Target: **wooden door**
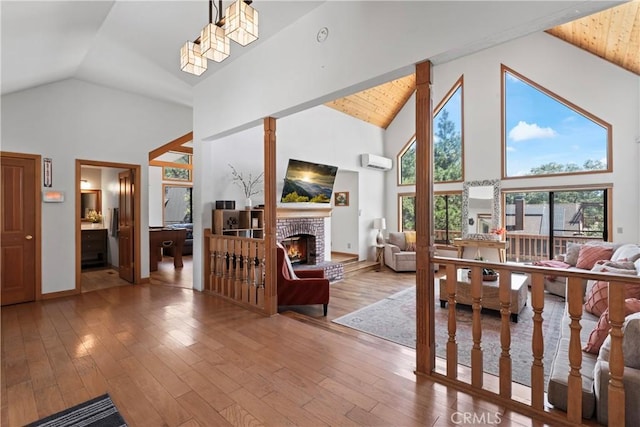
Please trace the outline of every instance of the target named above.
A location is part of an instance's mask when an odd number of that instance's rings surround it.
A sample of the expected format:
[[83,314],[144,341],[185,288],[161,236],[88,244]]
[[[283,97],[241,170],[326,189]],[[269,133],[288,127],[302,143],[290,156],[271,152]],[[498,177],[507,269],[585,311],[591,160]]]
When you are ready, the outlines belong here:
[[36,232],[36,184],[37,159],[8,156],[3,155],[1,159],[1,186],[2,190],[0,214],[1,238],[1,253],[0,258],[1,268],[1,304],[3,305],[34,301],[36,294],[36,269],[40,267],[36,265],[36,243],[37,239]]
[[134,281],[134,238],[135,234],[134,209],[134,170],[128,170],[123,172],[119,173],[119,209],[118,228],[119,250],[119,277],[133,284]]

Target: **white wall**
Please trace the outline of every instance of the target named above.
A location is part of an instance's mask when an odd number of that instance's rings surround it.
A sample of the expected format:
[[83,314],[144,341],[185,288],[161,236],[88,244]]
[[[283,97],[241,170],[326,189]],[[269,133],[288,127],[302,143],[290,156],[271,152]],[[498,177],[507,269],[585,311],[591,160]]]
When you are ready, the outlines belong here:
[[[350,171],[339,169],[336,178],[334,188],[334,196],[332,202],[331,228],[330,249],[336,252],[351,253],[360,254],[359,219],[359,173],[355,171]],[[349,202],[348,206],[334,206],[335,200],[335,192],[349,192]]]
[[[67,192],[65,203],[42,204],[42,294],[74,289],[75,285],[75,182],[75,159],[96,160],[130,164],[147,165],[149,151],[190,131],[192,127],[192,109],[114,90],[71,79],[7,95],[2,96],[2,151],[38,154],[53,159],[53,188]],[[141,253],[142,257],[141,276],[149,277],[149,265],[148,222],[148,206],[147,191],[141,193]],[[142,167],[142,188],[147,188],[147,167]]]
[[[640,178],[636,172],[640,160],[637,139],[640,132],[640,97],[634,95],[639,93],[640,77],[622,69],[544,33],[538,33],[444,64],[435,66],[433,72],[433,104],[437,105],[458,78],[464,74],[464,121],[465,180],[500,179],[501,140],[500,97],[500,63],[504,64],[550,90],[611,124],[613,128],[613,173],[576,176],[511,179],[501,181],[503,190],[529,186],[548,186],[613,183],[613,240],[620,242],[640,242],[639,202],[629,203],[629,195],[640,193]],[[415,98],[412,98],[387,130],[385,137],[385,155],[394,158],[415,131]],[[387,225],[397,225],[397,193],[416,191],[414,186],[398,187],[396,179],[397,171],[394,167],[394,173],[387,176],[386,216],[393,219]],[[436,190],[463,189],[461,184],[435,185]]]
[[163,204],[162,181],[162,167],[152,166],[148,166],[149,179],[148,188],[149,210],[149,226],[163,226]]

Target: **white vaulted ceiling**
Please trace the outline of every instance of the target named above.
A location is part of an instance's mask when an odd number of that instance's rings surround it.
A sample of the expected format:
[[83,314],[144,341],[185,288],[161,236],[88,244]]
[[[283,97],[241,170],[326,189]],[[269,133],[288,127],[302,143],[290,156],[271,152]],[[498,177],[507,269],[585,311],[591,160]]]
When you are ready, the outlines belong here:
[[[298,20],[325,2],[304,0],[290,1],[256,0],[252,4],[260,12],[260,39],[248,46],[242,47],[232,42],[230,57],[220,64],[209,61],[209,68],[200,78],[183,72],[179,69],[179,51],[184,42],[197,38],[200,30],[208,21],[208,4],[207,0],[159,1],[133,1],[129,0],[107,1],[11,1],[1,0],[1,91],[2,95],[69,78],[75,78],[105,86],[192,106],[194,85],[212,77],[219,71],[253,49],[260,49],[261,44],[292,23]],[[556,13],[562,12],[567,18],[558,23],[558,14],[531,17],[527,29],[517,25],[511,31],[514,37],[535,31],[542,31],[564,22],[615,6],[620,1],[575,1],[571,2],[559,2]],[[443,53],[433,61],[440,63],[488,46],[488,42]],[[379,94],[370,94],[361,99],[342,101],[333,108],[352,108],[361,109]],[[473,31],[481,41],[485,33],[490,40],[491,28],[485,28],[482,22],[466,22],[464,32]],[[374,112],[358,111],[359,118],[367,117],[380,121],[379,126],[386,126],[379,116],[391,114],[378,108]],[[478,2],[454,2],[462,15],[468,6]],[[394,98],[388,107],[392,112],[400,101]],[[636,34],[637,27],[632,27],[629,34]],[[429,2],[437,9],[440,2]],[[362,2],[373,6],[378,1]],[[403,2],[391,2],[401,8]],[[621,15],[609,14],[613,19]]]
[[[243,54],[257,47],[284,27],[320,5],[324,1],[256,1],[253,5],[260,13],[260,39],[244,48],[232,42],[231,56],[221,63],[209,62],[209,68],[200,78],[179,70],[179,50],[186,41],[197,38],[201,29],[208,21],[208,4],[206,0],[186,1],[2,1],[1,5],[2,95],[72,77],[152,97],[164,99],[190,106],[192,102],[192,87],[204,78],[208,78]],[[224,8],[230,1],[223,1]]]

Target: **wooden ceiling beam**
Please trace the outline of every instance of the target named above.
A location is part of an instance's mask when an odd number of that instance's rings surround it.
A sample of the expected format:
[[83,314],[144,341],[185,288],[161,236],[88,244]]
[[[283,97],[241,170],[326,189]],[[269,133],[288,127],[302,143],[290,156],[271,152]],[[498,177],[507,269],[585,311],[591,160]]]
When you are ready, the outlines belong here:
[[156,149],[152,150],[149,154],[149,161],[153,160],[165,153],[171,151],[175,151],[179,148],[184,144],[193,141],[193,132],[190,132]]

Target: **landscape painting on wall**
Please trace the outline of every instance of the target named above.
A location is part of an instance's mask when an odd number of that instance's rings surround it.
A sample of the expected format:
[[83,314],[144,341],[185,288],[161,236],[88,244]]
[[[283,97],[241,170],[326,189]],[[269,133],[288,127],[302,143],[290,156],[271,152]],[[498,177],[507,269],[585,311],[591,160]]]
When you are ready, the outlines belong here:
[[288,165],[281,200],[282,203],[330,203],[335,179],[338,167],[290,159]]

